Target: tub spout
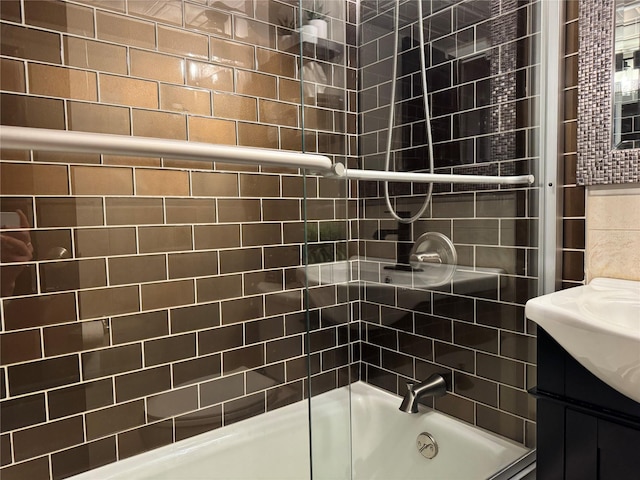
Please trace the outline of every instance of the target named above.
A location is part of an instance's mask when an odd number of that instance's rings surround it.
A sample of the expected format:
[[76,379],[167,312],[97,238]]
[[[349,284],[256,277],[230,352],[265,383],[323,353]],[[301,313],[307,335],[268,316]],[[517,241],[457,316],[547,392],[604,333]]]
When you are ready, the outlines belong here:
[[418,413],[418,400],[424,396],[440,397],[446,394],[446,383],[443,377],[438,374],[432,374],[429,378],[422,382],[417,384],[411,383],[412,382],[407,383],[407,391],[399,409],[406,413]]

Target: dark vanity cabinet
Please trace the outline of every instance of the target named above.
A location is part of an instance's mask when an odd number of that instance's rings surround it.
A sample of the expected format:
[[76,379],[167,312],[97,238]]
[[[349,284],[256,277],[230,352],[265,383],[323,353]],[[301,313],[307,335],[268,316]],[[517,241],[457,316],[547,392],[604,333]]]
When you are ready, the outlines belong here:
[[550,335],[538,326],[538,376],[537,387],[530,391],[537,399],[537,462],[536,479],[541,480],[640,480],[640,404],[621,394],[598,379],[566,352]]

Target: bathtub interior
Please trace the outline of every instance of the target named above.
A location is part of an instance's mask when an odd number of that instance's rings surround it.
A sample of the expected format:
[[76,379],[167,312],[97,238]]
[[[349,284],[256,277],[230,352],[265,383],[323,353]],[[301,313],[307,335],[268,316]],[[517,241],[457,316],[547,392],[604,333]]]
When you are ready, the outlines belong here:
[[[313,456],[313,478],[311,472],[309,441],[309,405],[307,400],[209,432],[73,477],[77,480],[174,480],[179,479],[202,480],[302,480],[308,478],[328,480],[409,480],[413,479],[446,480],[483,480],[524,455],[528,450],[520,445],[422,406],[419,414],[410,415],[398,411],[400,398],[362,382],[358,382],[312,398]],[[416,447],[416,437],[423,432],[429,432],[436,440],[440,449],[437,456],[430,460],[421,456]]]

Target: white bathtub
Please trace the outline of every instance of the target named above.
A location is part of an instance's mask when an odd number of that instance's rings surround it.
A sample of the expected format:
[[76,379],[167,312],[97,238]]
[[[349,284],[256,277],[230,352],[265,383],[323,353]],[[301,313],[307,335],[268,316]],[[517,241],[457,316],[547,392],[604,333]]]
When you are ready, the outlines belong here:
[[[358,381],[349,387],[326,393],[312,400],[313,453],[314,479],[331,480],[411,480],[475,480],[486,479],[527,452],[522,446],[428,409],[421,409],[420,413],[411,415],[399,411],[400,398]],[[310,478],[308,419],[307,401],[303,401],[262,415],[75,476],[74,480],[132,479],[211,480],[301,480]],[[430,433],[438,443],[439,453],[430,461],[417,453],[416,440],[421,431]],[[353,446],[350,450],[349,396],[351,406]]]

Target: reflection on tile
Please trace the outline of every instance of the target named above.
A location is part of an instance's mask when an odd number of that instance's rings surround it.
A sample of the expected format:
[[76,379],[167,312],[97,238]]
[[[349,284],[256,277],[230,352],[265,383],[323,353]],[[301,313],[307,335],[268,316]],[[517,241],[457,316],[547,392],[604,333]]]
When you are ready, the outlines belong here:
[[183,21],[182,10],[182,2],[179,0],[164,0],[160,7],[156,7],[155,4],[152,9],[144,2],[128,2],[129,8],[129,13],[161,21],[165,23],[169,23],[177,25],[182,25]]
[[160,87],[160,108],[164,110],[169,110],[179,112],[187,112],[206,116],[211,115],[210,97],[210,93],[204,90],[162,84]]
[[231,37],[231,16],[227,13],[202,6],[190,4],[186,3],[184,7],[185,19],[185,26],[194,29],[214,34],[221,37]]
[[69,119],[69,127],[71,130],[124,135],[129,135],[131,131],[129,115],[129,110],[124,107],[117,107],[105,105],[73,102],[69,102],[67,106]]
[[77,322],[67,325],[48,327],[43,330],[44,347],[45,355],[50,356],[58,355],[107,346],[109,345],[109,334],[101,320],[86,322]]
[[158,25],[158,49],[163,52],[172,53],[189,57],[193,57],[208,58],[208,40],[206,36],[193,33],[182,30],[166,27]]
[[0,61],[0,71],[2,71],[2,76],[0,79],[0,87],[2,90],[18,92],[25,92],[25,72],[23,62],[1,58]]
[[131,228],[115,228],[93,229],[75,229],[75,235],[76,255],[81,257],[102,256],[121,255],[132,254],[136,252],[136,235],[135,230],[132,226]]
[[155,49],[155,31],[153,23],[125,17],[121,15],[116,15],[97,10],[96,15],[96,23],[97,37],[102,40],[106,40],[121,44]]
[[127,66],[126,47],[79,38],[65,36],[63,39],[65,64],[75,67],[93,69],[112,73],[127,74]]
[[234,42],[211,37],[210,42],[210,60],[216,63],[243,68],[254,69],[254,47],[248,45],[244,45]]
[[87,439],[90,440],[115,433],[123,430],[136,427],[145,424],[144,400],[143,399],[91,412],[86,415],[86,425]]
[[81,319],[95,318],[110,315],[114,315],[134,312],[139,310],[138,287],[133,286],[125,287],[108,288],[82,291],[78,294],[79,315]]
[[61,63],[60,50],[60,36],[56,34],[28,28],[20,27],[8,24],[4,24],[0,32],[0,54],[8,56],[59,64]]
[[48,392],[48,407],[50,418],[56,418],[63,417],[113,404],[113,392],[111,379],[105,379],[66,387]]
[[180,84],[184,83],[185,73],[185,60],[177,57],[134,49],[130,49],[130,54],[131,74],[134,76],[167,82]]
[[115,385],[116,399],[119,403],[166,390],[171,389],[171,371],[169,365],[163,366],[130,373],[115,377]]
[[64,129],[64,107],[62,100],[34,97],[29,97],[7,94],[0,94],[0,110],[1,120],[3,125],[19,126],[54,129]]
[[187,79],[186,83],[189,85],[219,91],[233,92],[233,69],[219,65],[188,60],[186,69]]

